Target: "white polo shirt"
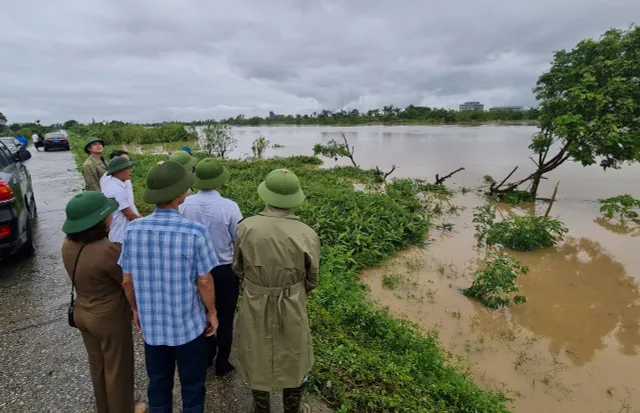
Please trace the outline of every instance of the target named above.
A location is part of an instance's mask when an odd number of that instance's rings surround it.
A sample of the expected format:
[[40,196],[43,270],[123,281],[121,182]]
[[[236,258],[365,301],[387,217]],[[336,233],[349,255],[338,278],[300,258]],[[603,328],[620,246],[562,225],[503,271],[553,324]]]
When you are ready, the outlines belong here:
[[105,176],[100,181],[102,192],[106,197],[115,199],[118,203],[118,209],[112,215],[112,222],[110,227],[109,236],[110,241],[115,242],[122,243],[124,239],[124,233],[128,220],[122,211],[127,208],[131,208],[136,215],[138,214],[135,204],[131,185],[130,181],[124,182],[116,178],[109,176]]

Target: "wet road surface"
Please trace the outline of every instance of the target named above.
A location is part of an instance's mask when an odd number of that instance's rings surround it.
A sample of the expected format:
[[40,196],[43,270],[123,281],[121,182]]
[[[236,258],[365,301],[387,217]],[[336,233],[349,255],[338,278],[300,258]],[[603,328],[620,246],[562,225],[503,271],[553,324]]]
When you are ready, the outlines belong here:
[[[70,283],[60,260],[60,249],[63,238],[61,230],[66,202],[75,194],[81,191],[83,184],[70,152],[40,152],[30,149],[33,156],[26,164],[32,176],[38,211],[35,235],[36,254],[33,258],[19,262],[0,261],[0,412],[91,412],[95,410],[86,352],[79,332],[67,325],[66,314],[69,301]],[[234,372],[220,379],[210,374],[207,383],[206,412],[248,412],[251,404],[251,396],[242,379]],[[146,379],[141,335],[136,332],[134,339],[136,355],[136,401],[146,401]],[[180,411],[179,386],[177,382],[174,392],[174,411]],[[272,404],[275,412],[282,411],[281,397],[274,395]],[[325,406],[311,400],[315,412],[329,412]]]

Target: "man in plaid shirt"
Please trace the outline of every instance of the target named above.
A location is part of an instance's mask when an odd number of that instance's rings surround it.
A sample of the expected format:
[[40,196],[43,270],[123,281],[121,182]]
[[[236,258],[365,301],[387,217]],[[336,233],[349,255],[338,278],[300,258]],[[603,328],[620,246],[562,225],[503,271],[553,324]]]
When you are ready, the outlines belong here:
[[183,217],[177,210],[196,178],[176,162],[166,161],[154,166],[147,175],[147,186],[143,198],[146,203],[157,205],[154,213],[147,217],[130,222],[126,229],[119,264],[123,270],[123,285],[133,311],[135,324],[141,329],[145,345],[146,366],[149,379],[148,397],[150,413],[172,412],[172,395],[174,371],[177,362],[182,390],[183,413],[202,413],[204,409],[205,385],[208,347],[206,337],[214,335],[218,327],[214,286],[211,270],[219,264],[210,236],[202,225]]

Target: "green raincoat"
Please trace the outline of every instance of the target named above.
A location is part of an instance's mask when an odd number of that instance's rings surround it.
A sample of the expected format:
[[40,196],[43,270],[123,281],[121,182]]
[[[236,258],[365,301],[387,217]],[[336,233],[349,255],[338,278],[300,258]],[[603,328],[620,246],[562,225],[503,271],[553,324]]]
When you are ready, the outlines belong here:
[[232,269],[240,279],[243,294],[240,309],[237,315],[230,361],[244,378],[252,390],[279,391],[285,388],[297,388],[311,369],[313,362],[313,352],[307,312],[307,295],[317,284],[320,253],[320,243],[317,234],[288,210],[267,207],[261,214],[243,220],[238,226]]

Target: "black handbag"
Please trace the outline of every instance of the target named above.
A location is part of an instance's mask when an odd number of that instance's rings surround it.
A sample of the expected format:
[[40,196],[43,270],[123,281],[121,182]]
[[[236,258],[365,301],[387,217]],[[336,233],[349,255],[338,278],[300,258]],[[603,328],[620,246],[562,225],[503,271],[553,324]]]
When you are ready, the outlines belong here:
[[75,324],[74,317],[74,308],[75,300],[74,296],[75,286],[75,275],[77,268],[81,252],[87,244],[84,244],[80,249],[77,256],[72,274],[72,284],[70,298],[70,305],[68,309],[68,322],[70,327],[77,328]]

